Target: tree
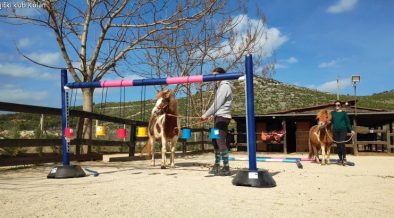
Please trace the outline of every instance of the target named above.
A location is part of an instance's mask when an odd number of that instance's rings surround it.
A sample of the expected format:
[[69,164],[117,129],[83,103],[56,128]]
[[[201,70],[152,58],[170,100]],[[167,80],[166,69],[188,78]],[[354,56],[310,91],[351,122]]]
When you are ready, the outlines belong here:
[[[212,16],[223,8],[226,2],[217,0],[179,0],[175,2],[170,0],[141,0],[137,1],[125,0],[93,0],[79,1],[57,0],[32,0],[27,2],[37,4],[37,14],[27,16],[20,14],[14,7],[7,10],[1,10],[0,18],[15,20],[18,24],[42,26],[53,32],[62,55],[70,74],[76,82],[88,82],[101,80],[104,76],[110,72],[118,74],[125,66],[127,58],[132,53],[138,53],[143,50],[158,47],[155,43],[172,33],[185,29],[189,23],[197,23],[207,16]],[[83,111],[93,112],[93,88],[83,88]],[[85,135],[90,135],[92,122],[88,119],[85,123]],[[38,64],[45,65],[25,55],[24,56],[28,59]],[[64,67],[44,65],[52,68],[59,69]]]
[[[266,76],[273,72],[274,62],[267,62],[267,59],[273,53],[263,49],[267,36],[266,20],[264,15],[257,9],[257,18],[253,19],[249,19],[246,12],[244,4],[238,4],[238,8],[225,8],[220,11],[220,15],[216,14],[211,14],[204,17],[198,22],[192,22],[188,23],[182,28],[175,31],[169,31],[160,36],[160,40],[154,41],[154,47],[145,50],[145,55],[138,65],[143,67],[137,67],[129,68],[142,76],[149,77],[167,77],[178,76],[201,75],[204,71],[209,72],[216,66],[221,66],[227,70],[242,72],[244,71],[244,56],[250,53],[254,53],[254,64],[257,70],[257,74]],[[200,116],[202,112],[212,100],[213,92],[210,93],[203,97],[204,90],[213,90],[209,83],[204,84],[195,84],[189,85],[179,84],[174,87],[175,94],[179,91],[183,92],[191,102],[191,107],[195,116]],[[200,92],[200,97],[196,98],[192,97],[192,93]],[[242,14],[235,16],[231,16],[234,10]],[[268,59],[270,61],[274,59]]]

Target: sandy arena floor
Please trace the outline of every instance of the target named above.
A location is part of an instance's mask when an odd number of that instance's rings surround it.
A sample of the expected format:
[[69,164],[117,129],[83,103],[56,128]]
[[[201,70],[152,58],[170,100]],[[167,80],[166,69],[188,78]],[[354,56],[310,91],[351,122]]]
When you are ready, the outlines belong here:
[[[355,162],[355,166],[341,166],[334,164],[323,166],[308,162],[302,162],[304,169],[298,169],[295,163],[280,163],[258,162],[258,167],[269,171],[278,185],[273,188],[257,188],[233,186],[231,182],[237,170],[248,167],[248,161],[230,161],[233,175],[229,177],[211,176],[207,174],[208,166],[213,160],[213,153],[176,159],[176,169],[161,170],[160,166],[150,167],[148,161],[110,162],[89,162],[77,163],[83,167],[98,171],[101,175],[70,179],[47,179],[46,177],[53,165],[39,166],[23,168],[0,168],[0,200],[1,210],[0,217],[145,217],[275,217],[394,217],[394,156],[348,156],[349,160]],[[244,152],[230,155],[237,157],[248,157]],[[302,155],[287,155],[287,157],[306,157],[306,153]],[[267,156],[267,154],[257,154],[257,156]],[[284,156],[270,154],[268,156]],[[336,158],[335,154],[330,158]]]

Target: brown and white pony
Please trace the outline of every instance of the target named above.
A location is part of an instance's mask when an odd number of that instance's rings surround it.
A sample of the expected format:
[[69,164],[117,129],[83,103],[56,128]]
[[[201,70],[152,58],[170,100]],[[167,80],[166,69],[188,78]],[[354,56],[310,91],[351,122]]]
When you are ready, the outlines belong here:
[[149,155],[152,155],[152,165],[155,166],[155,140],[161,140],[162,147],[161,151],[162,157],[161,164],[161,168],[164,169],[166,168],[166,146],[169,142],[171,151],[170,162],[170,166],[173,167],[175,166],[174,160],[175,152],[175,147],[178,140],[179,130],[179,124],[177,116],[177,102],[173,93],[169,90],[166,90],[158,92],[157,97],[157,101],[152,111],[148,127],[148,136],[149,138],[145,148],[149,153]]
[[[330,163],[330,150],[333,143],[333,135],[331,127],[331,114],[328,110],[324,109],[318,112],[316,118],[318,121],[318,125],[315,125],[310,128],[309,133],[308,148],[309,146],[309,158],[315,157],[314,158],[317,163],[320,163],[319,157],[318,153],[321,147],[322,153],[322,165]],[[327,151],[327,157],[325,156]]]

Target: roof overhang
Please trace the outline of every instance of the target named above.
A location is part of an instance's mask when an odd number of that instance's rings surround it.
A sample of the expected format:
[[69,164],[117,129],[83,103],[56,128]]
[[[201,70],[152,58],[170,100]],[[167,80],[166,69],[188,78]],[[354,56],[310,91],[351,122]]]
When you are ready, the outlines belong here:
[[[387,112],[367,112],[357,113],[357,115],[353,112],[347,112],[352,121],[355,117],[358,125],[365,126],[372,126],[376,125],[376,126],[388,124],[394,122],[394,111]],[[315,121],[316,113],[287,113],[285,114],[267,114],[255,115],[256,121],[266,121],[281,120],[304,121]],[[233,120],[244,120],[246,116],[233,116]]]

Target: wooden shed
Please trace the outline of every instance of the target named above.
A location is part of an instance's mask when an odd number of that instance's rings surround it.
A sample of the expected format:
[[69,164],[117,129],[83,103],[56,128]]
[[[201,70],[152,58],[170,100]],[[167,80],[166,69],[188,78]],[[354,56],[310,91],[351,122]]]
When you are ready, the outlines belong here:
[[[315,106],[276,112],[265,114],[255,114],[256,130],[256,151],[273,152],[281,152],[285,153],[298,152],[308,152],[308,136],[309,128],[317,123],[315,118],[318,111],[322,109],[334,110],[334,102]],[[344,109],[348,114],[353,126],[361,126],[373,129],[381,129],[386,128],[387,132],[393,133],[394,111],[388,111],[376,109],[354,107],[355,101],[354,101],[343,102]],[[242,134],[246,132],[246,125],[245,116],[233,116],[233,118],[236,122],[238,136],[237,141],[239,150],[246,150],[246,134]],[[261,140],[261,132],[279,131],[277,130],[286,130],[286,136],[278,143],[267,143]],[[363,135],[357,136],[362,139],[369,140]],[[393,141],[392,136],[388,135],[389,139],[391,136],[391,142]],[[388,146],[387,150],[391,150]]]

